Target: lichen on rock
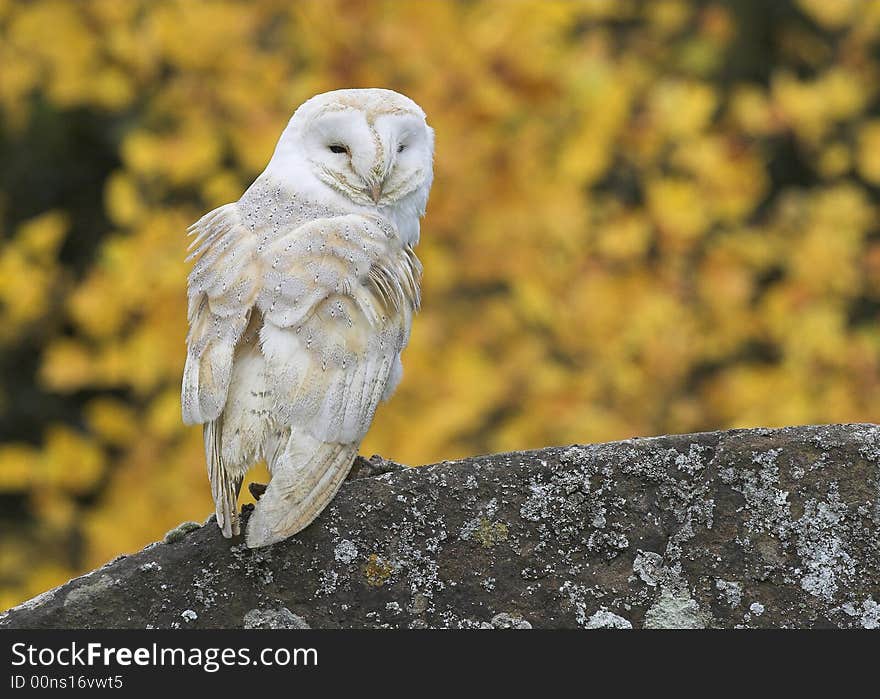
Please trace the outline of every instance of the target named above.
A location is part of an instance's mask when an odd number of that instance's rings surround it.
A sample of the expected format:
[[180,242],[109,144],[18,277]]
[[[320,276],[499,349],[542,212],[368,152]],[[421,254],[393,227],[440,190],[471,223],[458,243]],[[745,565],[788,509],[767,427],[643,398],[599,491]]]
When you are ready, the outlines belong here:
[[243,628],[248,629],[310,629],[309,625],[304,618],[293,613],[285,607],[278,608],[258,609],[249,610],[243,617]]

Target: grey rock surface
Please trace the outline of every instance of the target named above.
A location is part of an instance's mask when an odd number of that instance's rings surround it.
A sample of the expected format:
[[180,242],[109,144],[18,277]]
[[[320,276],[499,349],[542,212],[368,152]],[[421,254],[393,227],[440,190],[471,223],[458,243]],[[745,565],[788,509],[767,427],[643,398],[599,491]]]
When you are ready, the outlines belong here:
[[880,426],[859,424],[746,430],[662,437],[485,456],[410,469],[377,458],[360,463],[360,475],[349,482],[314,524],[292,539],[261,550],[248,550],[241,540],[224,540],[212,520],[197,528],[189,523],[159,542],[0,614],[0,628],[88,627],[92,628],[367,627],[396,628],[671,628],[800,627],[878,628],[880,618]]

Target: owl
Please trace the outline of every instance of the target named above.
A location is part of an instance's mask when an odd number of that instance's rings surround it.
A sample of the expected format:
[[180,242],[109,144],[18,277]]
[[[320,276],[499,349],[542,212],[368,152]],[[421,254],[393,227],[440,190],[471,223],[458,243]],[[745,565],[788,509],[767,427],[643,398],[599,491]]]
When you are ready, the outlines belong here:
[[320,94],[300,105],[284,129],[268,165],[238,201],[214,209],[190,227],[192,269],[188,279],[188,319],[187,354],[182,384],[183,422],[203,425],[205,453],[218,526],[227,538],[241,533],[237,500],[245,472],[263,458],[272,477],[247,523],[246,542],[249,547],[265,546],[291,536],[309,525],[332,499],[349,472],[380,401],[389,399],[402,377],[401,359],[420,300],[421,264],[414,253],[433,178],[434,135],[421,108],[409,98],[387,89],[347,89]]

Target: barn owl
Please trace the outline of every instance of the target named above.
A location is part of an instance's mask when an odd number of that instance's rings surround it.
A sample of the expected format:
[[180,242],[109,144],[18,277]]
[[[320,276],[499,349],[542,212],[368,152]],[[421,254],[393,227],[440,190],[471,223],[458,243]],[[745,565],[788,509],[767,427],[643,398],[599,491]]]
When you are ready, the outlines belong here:
[[380,401],[388,399],[402,377],[401,353],[408,342],[414,313],[419,309],[421,265],[414,252],[433,177],[434,136],[421,108],[406,96],[384,89],[348,89],[319,94],[300,105],[284,129],[268,165],[238,201],[214,209],[190,227],[193,268],[188,278],[188,338],[182,389],[183,422],[202,425],[207,465],[218,525],[226,537],[241,534],[237,499],[244,476],[254,463],[265,458],[272,478],[247,523],[246,542],[249,547],[265,546],[288,537],[308,526],[333,498],[350,469]]

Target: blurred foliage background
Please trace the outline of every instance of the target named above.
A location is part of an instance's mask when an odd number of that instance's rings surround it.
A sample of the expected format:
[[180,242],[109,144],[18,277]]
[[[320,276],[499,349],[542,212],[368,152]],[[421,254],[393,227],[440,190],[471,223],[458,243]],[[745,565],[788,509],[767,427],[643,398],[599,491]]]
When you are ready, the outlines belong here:
[[405,379],[393,402],[382,408],[362,451],[416,464],[475,453],[740,426],[880,419],[880,231],[876,222],[880,188],[880,1],[845,0],[380,2],[183,0],[0,0],[0,609],[153,540],[184,519],[203,520],[211,510],[199,429],[181,425],[179,399],[185,335],[185,227],[207,210],[235,199],[262,169],[294,107],[313,94],[340,87],[385,86],[407,93],[424,107],[437,134],[436,179],[418,252],[424,263],[424,307],[405,357]]

